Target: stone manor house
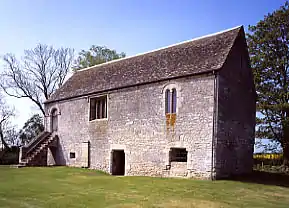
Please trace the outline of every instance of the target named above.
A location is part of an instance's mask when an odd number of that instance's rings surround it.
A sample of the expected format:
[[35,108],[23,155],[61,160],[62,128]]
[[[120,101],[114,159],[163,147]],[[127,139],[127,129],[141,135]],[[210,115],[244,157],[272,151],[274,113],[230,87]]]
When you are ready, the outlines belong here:
[[109,62],[91,67],[75,72],[72,77],[45,102],[46,117],[45,122],[46,130],[29,144],[21,149],[20,164],[25,165],[61,165],[83,167],[102,170],[113,175],[139,175],[172,177],[176,176],[209,179],[216,179],[230,176],[230,175],[247,173],[251,171],[255,129],[255,89],[248,54],[244,30],[241,26],[159,49],[146,53]]

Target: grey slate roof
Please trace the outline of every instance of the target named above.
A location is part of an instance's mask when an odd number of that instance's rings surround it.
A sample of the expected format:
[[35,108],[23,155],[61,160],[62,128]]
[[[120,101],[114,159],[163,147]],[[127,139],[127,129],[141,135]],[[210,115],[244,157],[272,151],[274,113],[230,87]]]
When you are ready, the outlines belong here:
[[106,91],[124,87],[153,82],[168,79],[185,76],[209,72],[220,69],[224,63],[229,52],[241,30],[243,31],[243,27],[237,27],[225,31],[184,42],[139,55],[125,58],[90,67],[76,72],[65,82],[63,86],[54,93],[46,103],[81,96],[88,95],[94,93]]

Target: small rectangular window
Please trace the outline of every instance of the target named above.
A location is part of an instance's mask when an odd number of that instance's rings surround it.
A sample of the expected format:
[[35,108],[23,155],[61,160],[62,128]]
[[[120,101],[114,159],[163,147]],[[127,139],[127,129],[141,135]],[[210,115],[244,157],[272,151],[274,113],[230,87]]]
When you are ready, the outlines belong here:
[[75,152],[70,152],[70,159],[76,158],[75,157]]
[[93,120],[107,118],[107,96],[101,96],[103,97],[91,98],[90,99],[90,111],[89,120],[91,121]]
[[187,162],[187,152],[185,148],[171,148],[170,151],[170,162]]

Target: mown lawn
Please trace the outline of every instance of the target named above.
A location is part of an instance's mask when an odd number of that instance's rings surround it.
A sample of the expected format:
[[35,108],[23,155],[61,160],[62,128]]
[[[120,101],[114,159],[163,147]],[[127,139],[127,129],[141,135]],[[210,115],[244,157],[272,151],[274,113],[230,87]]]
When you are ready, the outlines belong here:
[[19,169],[6,167],[0,167],[0,207],[32,207],[108,207],[209,207],[284,207],[289,208],[289,188],[278,186],[247,183],[232,181],[206,181],[182,179],[152,178],[150,177],[118,177],[106,175],[97,171],[74,168],[61,167],[49,168],[23,168]]

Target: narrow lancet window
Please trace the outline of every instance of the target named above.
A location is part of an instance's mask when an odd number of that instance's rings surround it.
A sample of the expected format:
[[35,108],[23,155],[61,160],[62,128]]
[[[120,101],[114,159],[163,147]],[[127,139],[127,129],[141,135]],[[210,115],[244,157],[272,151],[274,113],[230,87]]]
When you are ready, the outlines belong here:
[[176,109],[177,97],[177,93],[175,88],[173,89],[172,90],[172,108],[170,109],[172,109],[171,113],[176,113]]
[[169,89],[167,89],[165,93],[165,111],[166,115],[167,113],[171,113],[171,93]]
[[165,94],[165,113],[168,114],[175,114],[177,109],[177,92],[175,88],[171,89],[166,89]]

